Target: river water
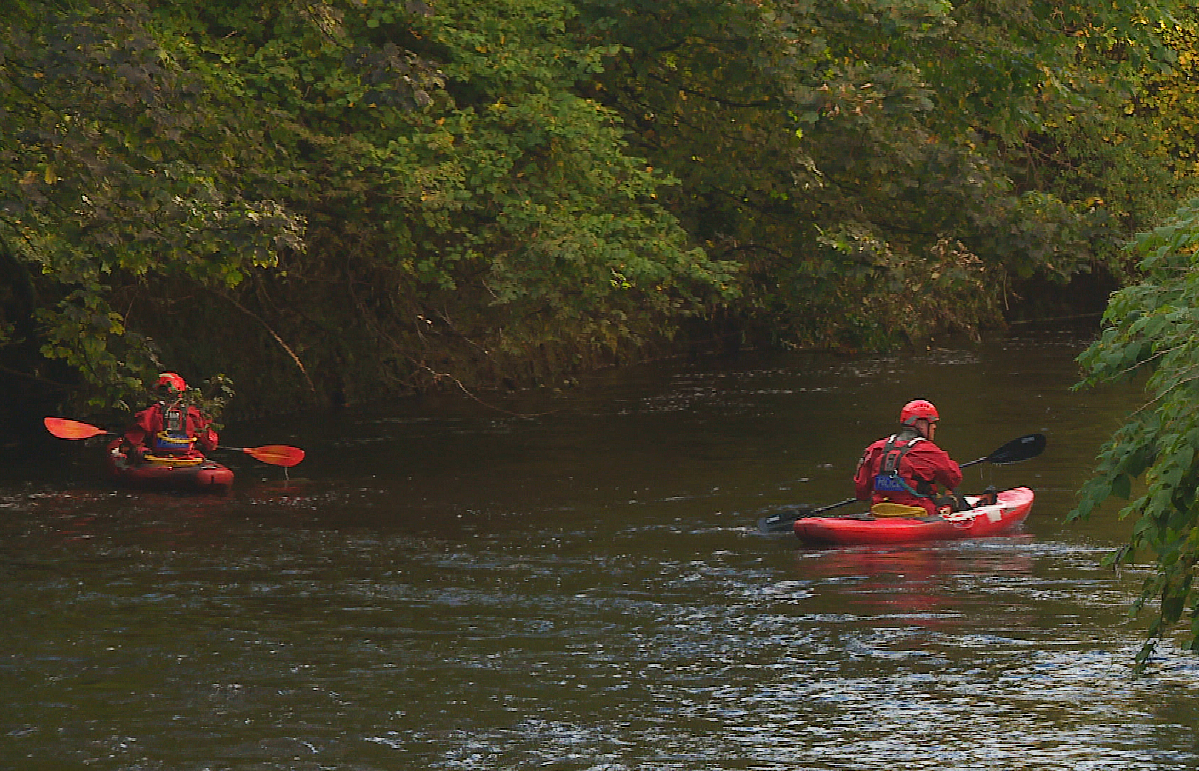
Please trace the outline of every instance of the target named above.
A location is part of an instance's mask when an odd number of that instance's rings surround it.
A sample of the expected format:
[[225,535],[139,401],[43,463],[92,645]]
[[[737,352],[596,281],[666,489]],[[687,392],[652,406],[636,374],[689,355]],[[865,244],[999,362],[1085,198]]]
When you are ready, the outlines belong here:
[[[474,399],[450,395],[290,421],[231,426],[223,439],[234,445],[298,443],[309,457],[289,475],[240,455],[227,458],[240,475],[228,498],[114,492],[95,472],[98,447],[64,442],[5,465],[0,481],[2,591],[0,768],[29,770],[490,769],[1156,769],[1198,766],[1199,661],[1166,645],[1143,677],[1130,673],[1145,622],[1126,615],[1147,568],[1113,572],[1098,565],[1130,528],[1109,513],[1078,525],[1064,520],[1103,440],[1140,401],[1132,386],[1073,393],[1085,332],[1021,328],[977,344],[945,343],[913,358],[759,355],[670,363],[605,374],[563,391]],[[849,480],[861,447],[891,429],[901,403],[918,395],[936,401],[943,419],[937,440],[961,461],[982,457],[1009,439],[1038,430],[1050,439],[1044,456],[1019,465],[967,469],[965,487],[1030,485],[1039,496],[1024,530],[1008,537],[925,546],[815,550],[753,532],[757,518],[787,505],[832,503],[853,494]]]

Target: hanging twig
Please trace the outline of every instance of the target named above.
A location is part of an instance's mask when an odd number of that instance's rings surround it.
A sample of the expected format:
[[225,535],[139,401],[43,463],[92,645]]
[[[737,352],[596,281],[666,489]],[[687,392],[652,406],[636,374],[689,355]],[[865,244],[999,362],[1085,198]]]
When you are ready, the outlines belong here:
[[298,356],[286,342],[257,314],[244,307],[241,303],[231,297],[218,292],[217,294],[227,300],[244,313],[257,320],[276,341],[290,356],[305,378],[311,391],[315,395],[317,390],[303,363]]
[[439,373],[426,365],[420,364],[421,368],[430,374],[435,382],[439,382],[444,379],[450,380],[468,397],[486,408],[515,417],[524,418],[540,417],[558,412],[560,410],[553,410],[535,413],[520,413],[504,409],[484,401],[468,388],[457,378],[447,373]]

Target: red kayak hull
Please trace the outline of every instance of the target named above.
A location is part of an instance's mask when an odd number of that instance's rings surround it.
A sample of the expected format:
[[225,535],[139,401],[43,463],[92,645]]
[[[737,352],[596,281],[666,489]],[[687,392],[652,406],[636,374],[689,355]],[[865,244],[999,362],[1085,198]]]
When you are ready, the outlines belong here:
[[110,477],[122,485],[151,490],[167,490],[183,492],[227,493],[231,488],[235,476],[229,468],[203,457],[197,462],[129,464],[125,455],[119,448],[119,440],[109,444],[106,453],[106,464]]
[[822,517],[797,519],[794,526],[795,536],[808,545],[866,545],[921,542],[986,537],[1004,534],[1019,526],[1029,515],[1034,499],[1034,492],[1026,486],[998,492],[998,503],[951,514],[943,520],[931,521],[902,518],[857,519],[837,517]]

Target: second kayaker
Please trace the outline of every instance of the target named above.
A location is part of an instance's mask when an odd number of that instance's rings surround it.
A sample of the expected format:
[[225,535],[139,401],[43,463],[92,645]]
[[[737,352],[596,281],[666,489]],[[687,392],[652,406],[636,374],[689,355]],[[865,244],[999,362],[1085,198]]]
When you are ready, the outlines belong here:
[[126,430],[123,437],[128,457],[136,462],[144,460],[146,456],[199,457],[201,453],[214,451],[218,444],[218,435],[211,427],[211,421],[194,406],[185,402],[187,387],[183,378],[172,371],[160,374],[155,387],[157,402],[136,414],[133,422]]
[[867,447],[858,465],[854,478],[856,498],[872,503],[871,511],[877,516],[935,516],[963,508],[963,503],[953,492],[962,483],[962,473],[958,463],[934,442],[939,416],[936,407],[926,399],[915,399],[904,405],[900,415],[901,430],[890,436],[876,441]]

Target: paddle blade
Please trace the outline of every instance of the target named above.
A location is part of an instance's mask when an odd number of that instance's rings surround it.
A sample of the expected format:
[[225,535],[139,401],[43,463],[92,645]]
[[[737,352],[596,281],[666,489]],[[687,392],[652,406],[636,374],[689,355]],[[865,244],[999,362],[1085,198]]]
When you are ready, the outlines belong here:
[[85,439],[109,433],[95,426],[81,422],[62,418],[46,417],[43,422],[48,431],[58,438],[74,440]]
[[813,509],[802,507],[798,510],[791,510],[770,515],[759,519],[758,524],[759,531],[766,533],[783,533],[793,531],[796,520],[815,517],[825,512],[857,502],[857,498],[849,498],[842,501]]
[[782,533],[791,532],[794,528],[796,520],[804,516],[794,511],[773,514],[758,520],[758,530],[763,533]]
[[1040,455],[1045,448],[1047,440],[1043,434],[1038,433],[1024,436],[1009,442],[992,453],[986,460],[993,464],[1000,465],[1019,462],[1031,459]]
[[305,458],[305,451],[299,448],[283,445],[268,445],[260,447],[242,448],[243,452],[260,461],[268,464],[286,467],[292,467],[300,463]]

